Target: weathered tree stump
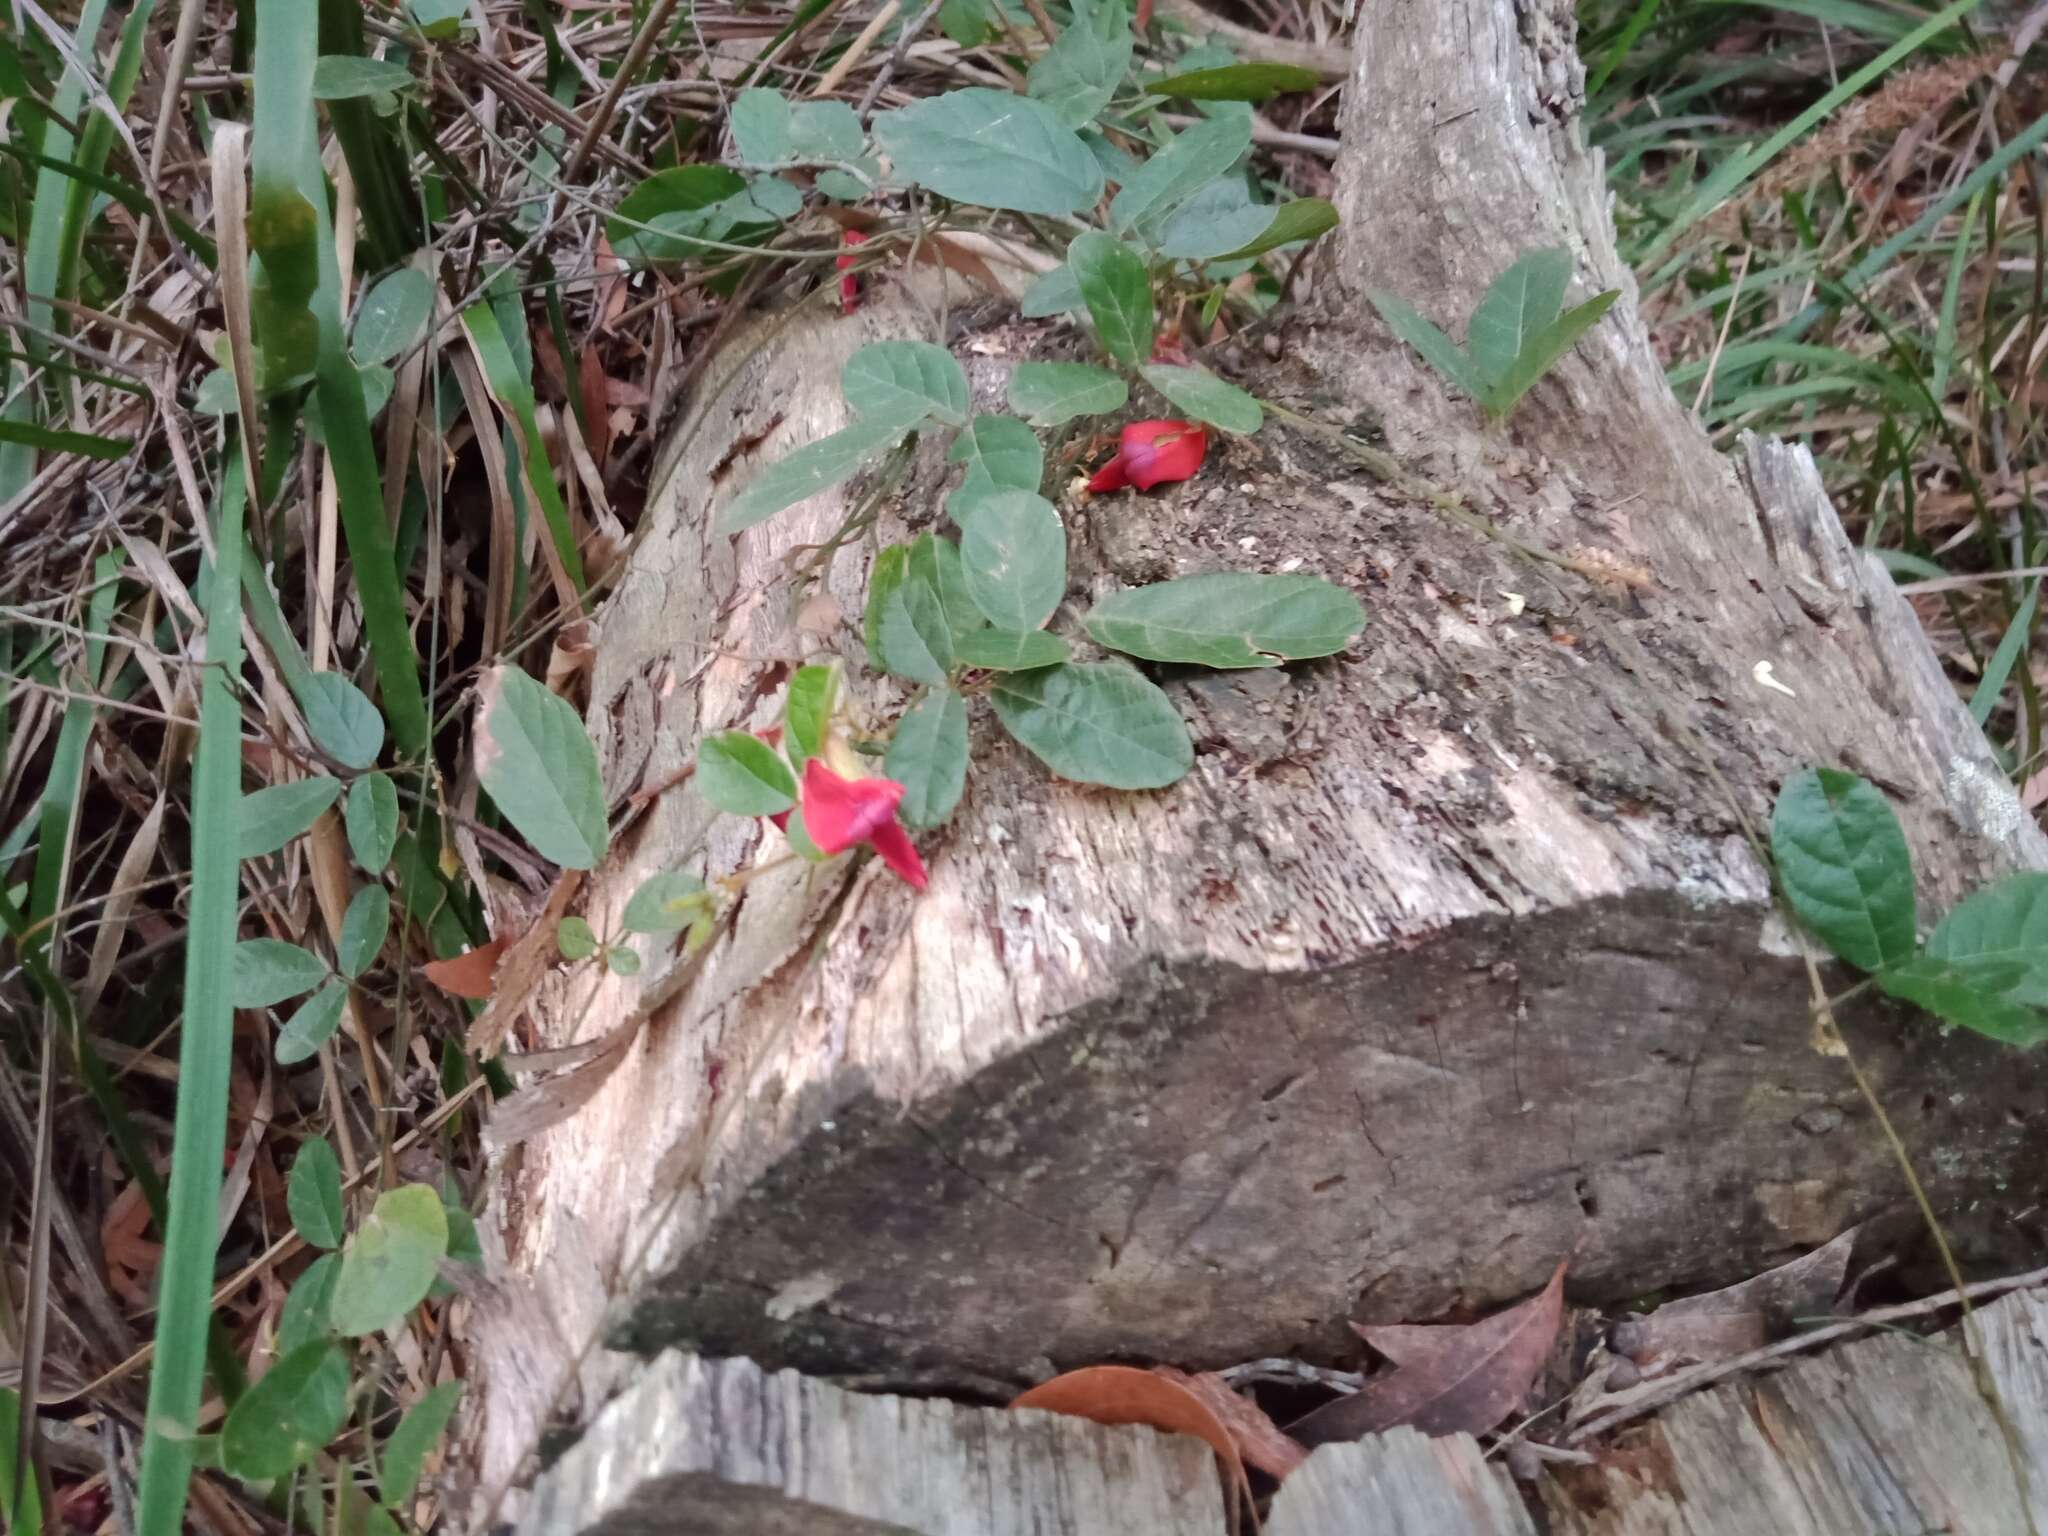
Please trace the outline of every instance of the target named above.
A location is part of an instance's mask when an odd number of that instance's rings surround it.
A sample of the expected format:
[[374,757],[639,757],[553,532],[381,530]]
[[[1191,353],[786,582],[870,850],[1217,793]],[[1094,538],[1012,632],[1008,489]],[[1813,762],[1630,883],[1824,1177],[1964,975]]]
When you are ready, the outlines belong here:
[[[1344,1317],[1413,1318],[1535,1290],[1562,1256],[1587,1295],[1733,1278],[1899,1197],[1898,1175],[1841,1065],[1810,1048],[1807,975],[1746,839],[1787,774],[1815,761],[1854,767],[1894,796],[1932,903],[2047,854],[1886,575],[1847,544],[1804,451],[1757,443],[1724,460],[1671,399],[1614,250],[1597,159],[1582,146],[1570,0],[1440,0],[1361,8],[1338,180],[1344,219],[1275,358],[1218,359],[1258,393],[1316,420],[1383,438],[1401,473],[1376,479],[1342,443],[1274,421],[1173,492],[1066,507],[1076,607],[1116,586],[1215,569],[1308,569],[1358,591],[1370,623],[1348,655],[1283,671],[1163,676],[1195,729],[1197,766],[1171,791],[1124,795],[1058,783],[981,721],[967,801],[924,845],[932,886],[916,896],[874,868],[762,875],[692,989],[654,1016],[599,1094],[500,1168],[496,1240],[537,1296],[477,1312],[486,1479],[509,1476],[552,1411],[587,1411],[614,1369],[601,1354],[582,1361],[582,1404],[557,1389],[614,1300],[626,1304],[612,1342],[648,1351],[665,1344],[895,1382],[1017,1384],[1086,1359],[1154,1356],[1190,1366],[1342,1344]],[[601,621],[590,719],[615,793],[673,774],[704,731],[767,724],[788,666],[832,653],[857,659],[868,548],[839,549],[807,603],[792,596],[792,557],[839,527],[848,499],[827,493],[735,539],[711,532],[716,509],[764,462],[843,424],[838,364],[873,338],[929,333],[931,308],[896,297],[845,318],[763,319],[715,361],[647,510],[648,530]],[[1842,1022],[1940,1202],[2027,1177],[2042,1147],[2043,1064],[1881,1003]],[[1521,252],[1569,246],[1579,295],[1619,286],[1622,300],[1502,430],[1490,432],[1379,325],[1360,294],[1377,283],[1450,320]],[[588,887],[600,930],[650,872],[703,859],[718,874],[779,852],[777,834],[667,794]],[[955,288],[946,335],[989,405],[1011,363],[1073,342]],[[634,1012],[643,981],[541,996],[544,1043],[593,1038]],[[886,515],[885,539],[939,523],[944,465],[931,455]],[[877,723],[901,704],[891,683],[859,685]],[[1415,484],[1451,486],[1476,516],[1459,522]],[[1561,556],[1577,570],[1525,558],[1501,538]]]
[[[844,1392],[787,1371],[770,1375],[741,1360],[713,1364],[671,1352],[645,1368],[538,1485],[518,1536],[690,1536],[719,1532],[913,1532],[920,1536],[999,1536],[1012,1531],[1218,1536],[1227,1525],[1209,1448],[1192,1439],[1050,1416]],[[2018,1464],[1961,1351],[1960,1329],[1928,1341],[1882,1332],[1766,1376],[1741,1378],[1685,1399],[1622,1434],[1618,1452],[1598,1467],[1552,1466],[1530,1490],[1554,1536],[1918,1536],[1935,1531],[2003,1536],[2048,1528],[2048,1300],[2038,1291],[2010,1295],[1981,1310],[1976,1321],[1989,1374],[2015,1435]],[[1505,1465],[1464,1434],[1432,1439],[1406,1427],[1316,1449],[1285,1481],[1271,1508],[1269,1536],[1533,1536],[1538,1528]]]

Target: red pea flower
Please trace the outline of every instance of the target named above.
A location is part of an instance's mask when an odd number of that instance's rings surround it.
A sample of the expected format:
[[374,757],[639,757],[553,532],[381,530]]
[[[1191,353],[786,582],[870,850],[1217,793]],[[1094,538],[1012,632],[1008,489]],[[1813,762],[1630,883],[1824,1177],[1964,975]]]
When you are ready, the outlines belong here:
[[841,232],[841,245],[846,248],[835,260],[835,268],[843,274],[839,280],[842,313],[849,315],[856,311],[860,302],[860,278],[849,270],[855,265],[856,258],[851,249],[866,242],[867,236],[858,230],[846,229]]
[[1206,456],[1207,436],[1204,428],[1183,420],[1157,420],[1128,424],[1123,430],[1118,454],[1089,480],[1087,490],[1101,493],[1130,486],[1147,491],[1160,484],[1187,480],[1195,474]]
[[835,855],[862,843],[871,845],[886,865],[914,888],[925,889],[927,872],[907,832],[896,819],[897,808],[906,788],[901,782],[882,778],[846,778],[812,756],[805,764],[801,799],[805,829],[821,852]]

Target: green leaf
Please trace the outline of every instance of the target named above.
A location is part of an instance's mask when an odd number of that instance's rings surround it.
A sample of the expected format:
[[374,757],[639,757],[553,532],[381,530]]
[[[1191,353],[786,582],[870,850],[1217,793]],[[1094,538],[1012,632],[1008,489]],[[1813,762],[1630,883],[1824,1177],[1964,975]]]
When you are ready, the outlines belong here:
[[907,428],[903,422],[886,418],[862,419],[763,468],[725,507],[716,521],[719,533],[735,534],[852,476],[899,440]]
[[562,918],[557,927],[556,935],[558,952],[565,961],[579,961],[595,953],[600,945],[587,919],[573,915]]
[[1142,375],[1160,394],[1189,417],[1233,433],[1246,434],[1257,432],[1263,420],[1263,409],[1255,397],[1202,369],[1163,364],[1148,364],[1141,368]]
[[301,702],[310,734],[321,749],[350,770],[371,768],[381,751],[385,732],[383,719],[373,703],[346,677],[336,672],[314,672],[305,679]]
[[1471,315],[1464,348],[1484,387],[1496,388],[1533,340],[1559,317],[1572,271],[1572,258],[1563,248],[1544,248],[1525,253],[1496,279]]
[[1103,192],[1103,173],[1087,147],[1046,104],[1004,91],[976,87],[941,94],[877,116],[873,121],[877,141],[893,163],[895,175],[955,201],[1018,212],[1054,215],[1074,214],[1093,205]]
[[1397,338],[1414,349],[1446,380],[1475,400],[1483,403],[1487,397],[1485,387],[1467,355],[1441,330],[1397,295],[1383,290],[1367,289],[1366,296]]
[[342,1483],[335,1494],[335,1512],[331,1528],[332,1536],[405,1536],[398,1524],[389,1513],[355,1482],[351,1480]]
[[1297,66],[1269,63],[1250,63],[1190,71],[1143,82],[1143,88],[1151,94],[1185,99],[1259,102],[1281,93],[1313,91],[1322,83],[1319,74]]
[[1069,246],[1068,260],[1102,345],[1115,359],[1133,366],[1144,363],[1151,353],[1154,334],[1153,302],[1148,271],[1142,258],[1122,242],[1097,230],[1078,235]]
[[864,420],[893,423],[899,433],[930,417],[952,427],[965,423],[968,409],[968,384],[958,361],[944,348],[930,343],[911,341],[881,341],[861,346],[843,366],[840,381],[843,395]]
[[966,705],[960,696],[949,688],[937,689],[901,718],[888,746],[885,761],[887,776],[906,786],[897,813],[905,825],[914,828],[932,827],[944,820],[956,806],[964,789],[969,747]]
[[459,35],[468,12],[468,0],[406,0],[405,10],[426,37],[437,40],[451,40]]
[[19,1393],[12,1389],[0,1388],[0,1508],[7,1511],[11,1530],[22,1536],[43,1536],[42,1506],[37,1481],[32,1468],[24,1469],[19,1460],[21,1427]]
[[296,1009],[279,1032],[274,1049],[275,1059],[282,1065],[292,1065],[312,1057],[339,1026],[347,996],[346,984],[338,980],[330,980]]
[[661,170],[641,181],[616,208],[616,216],[607,222],[607,237],[619,255],[638,264],[670,263],[725,254],[700,242],[728,240],[747,231],[744,177],[724,166],[690,164]]
[[1065,594],[1067,572],[1065,531],[1052,504],[1031,491],[1009,490],[992,493],[978,504],[971,523],[964,531],[961,552],[968,592],[977,609],[998,629],[1037,630],[1049,620]]
[[345,806],[345,828],[352,852],[359,865],[372,874],[381,873],[389,861],[396,844],[399,817],[396,790],[390,778],[380,771],[359,776],[350,787]]
[[1098,0],[1092,11],[1078,4],[1073,19],[1047,52],[1033,63],[1027,73],[1028,94],[1050,106],[1066,127],[1078,129],[1093,121],[1114,95],[1129,65],[1134,43],[1130,19],[1120,0]]
[[279,1359],[236,1403],[223,1426],[221,1448],[222,1463],[232,1475],[251,1481],[281,1478],[326,1448],[346,1419],[349,1376],[347,1357],[337,1346],[318,1339]]
[[624,930],[635,933],[654,934],[679,932],[690,925],[699,914],[709,909],[710,902],[701,879],[682,871],[665,871],[652,876],[637,889],[626,905],[621,920]]
[[461,1381],[449,1381],[433,1387],[409,1408],[386,1441],[379,1464],[380,1492],[385,1505],[395,1509],[411,1499],[418,1484],[427,1454],[443,1434],[464,1389]]
[[752,817],[777,814],[797,804],[797,782],[782,754],[746,731],[732,730],[707,737],[699,743],[695,780],[700,793],[715,808],[729,814]]
[[732,102],[729,119],[736,154],[741,161],[751,165],[771,166],[789,163],[793,158],[793,134],[789,102],[779,91],[751,86],[739,92]]
[[1071,267],[1064,262],[1036,280],[1025,292],[1019,301],[1020,313],[1027,318],[1045,318],[1081,311],[1085,308],[1078,281]]
[[237,822],[238,857],[245,859],[259,857],[276,852],[306,832],[339,795],[341,783],[330,776],[319,775],[270,786],[243,796]]
[[944,683],[953,658],[951,629],[941,601],[928,582],[909,575],[888,596],[879,627],[879,660],[885,670],[906,680],[935,686]]
[[1249,149],[1251,130],[1250,114],[1237,113],[1204,121],[1185,130],[1143,164],[1136,176],[1122,186],[1110,206],[1111,227],[1118,233],[1133,232],[1152,240],[1168,216],[1209,182],[1229,170]]
[[792,765],[800,771],[805,761],[821,751],[829,721],[836,707],[839,683],[838,664],[813,664],[802,667],[794,674],[786,691],[784,711],[784,749]]
[[389,926],[390,902],[388,893],[381,884],[370,883],[358,890],[346,909],[336,948],[338,968],[344,976],[352,980],[360,977],[374,961],[384,942]]
[[1924,952],[1931,959],[1960,963],[1993,960],[2019,965],[2021,973],[2010,990],[2013,1001],[2035,1007],[2048,1007],[2048,873],[2027,871],[2013,874],[1966,897],[1943,918],[1929,938]]
[[748,181],[747,196],[765,214],[780,221],[794,218],[801,212],[803,204],[802,192],[790,182],[779,176],[759,173]]
[[863,640],[871,665],[880,666],[881,645],[880,636],[881,623],[890,598],[909,574],[910,548],[906,545],[890,545],[878,552],[869,574],[868,593],[863,616]]
[[479,689],[480,705],[474,738],[478,779],[511,826],[542,856],[566,868],[593,869],[609,845],[604,793],[594,746],[574,708],[515,666],[500,665],[488,670]]
[[624,977],[638,975],[641,969],[641,961],[637,952],[623,946],[611,946],[605,950],[605,964],[613,974]]
[[334,1284],[339,1272],[339,1254],[326,1253],[317,1257],[290,1287],[279,1315],[276,1346],[280,1356],[288,1356],[308,1343],[325,1338],[331,1333],[330,1311]]
[[1853,774],[1831,769],[1807,769],[1784,783],[1771,822],[1771,849],[1784,894],[1801,920],[1835,955],[1862,970],[1871,972],[1904,964],[1916,951],[1916,908],[1911,860],[1904,834],[1888,802],[1876,788]]
[[2048,1038],[2048,1017],[2013,997],[2014,982],[2026,973],[2024,968],[2002,961],[1944,959],[1923,953],[1876,973],[1876,984],[1886,994],[1915,1004],[1953,1024],[2013,1045],[2032,1046]]
[[1054,427],[1078,416],[1109,413],[1119,410],[1127,403],[1128,387],[1120,376],[1097,366],[1074,363],[1020,363],[1013,369],[1008,386],[1008,403],[1038,427]]
[[1090,637],[1107,648],[1155,661],[1189,663],[1223,669],[1274,666],[1280,661],[1328,655],[1341,650],[1364,625],[1364,610],[1355,595],[1319,577],[1303,574],[1215,573],[1116,592],[1097,603],[1083,621]]
[[791,103],[776,91],[755,87],[741,91],[733,103],[730,119],[738,158],[751,166],[773,167],[833,160],[852,162],[861,159],[864,137],[858,117],[847,103],[836,101]]
[[967,465],[963,491],[971,487],[990,489],[1011,488],[1037,492],[1044,472],[1044,452],[1035,433],[1017,417],[984,414],[975,416],[955,438],[948,452],[948,461]]
[[956,644],[956,659],[959,664],[986,670],[1010,672],[1031,670],[1054,665],[1069,658],[1071,648],[1060,636],[1044,630],[1019,631],[985,628],[961,639]]
[[330,974],[322,959],[297,945],[267,937],[237,942],[233,950],[231,977],[233,1007],[264,1008],[308,991]]
[[941,29],[948,38],[963,48],[979,47],[992,36],[993,28],[988,18],[986,0],[944,0],[938,18]]
[[[949,638],[955,645],[960,637],[986,627],[986,621],[975,604],[967,580],[959,548],[951,540],[930,534],[922,534],[910,545],[909,572],[911,580],[924,582],[938,599],[940,610],[944,614]],[[950,667],[952,651],[950,644],[943,658]]]
[[389,59],[374,59],[353,55],[326,55],[317,59],[314,69],[312,94],[315,100],[332,101],[366,98],[406,91],[414,85],[414,78],[406,65]]
[[423,1184],[409,1184],[385,1191],[345,1247],[331,1305],[332,1326],[344,1337],[360,1337],[395,1324],[425,1297],[447,1245],[448,1227],[443,1204],[433,1189]]
[[346,1233],[340,1165],[329,1142],[318,1138],[304,1142],[292,1165],[287,1186],[287,1209],[294,1228],[305,1241],[318,1249],[331,1250],[340,1247]]
[[1217,178],[1199,190],[1163,224],[1159,244],[1160,253],[1170,258],[1196,261],[1214,258],[1252,242],[1270,226],[1279,211],[1276,207],[1254,202],[1242,176],[1228,175]]
[[1248,259],[1277,248],[1313,239],[1336,227],[1339,222],[1337,211],[1331,203],[1321,198],[1301,198],[1281,205],[1264,231],[1254,239],[1214,259],[1226,261]]
[[53,453],[66,453],[108,462],[125,458],[134,446],[131,442],[88,433],[50,428],[27,422],[0,419],[0,443],[15,443]]
[[1057,775],[1071,780],[1130,790],[1164,787],[1182,778],[1193,764],[1193,748],[1183,721],[1165,694],[1126,663],[1065,664],[1003,677],[991,695],[997,715],[1013,737]]
[[1565,313],[1530,341],[1503,379],[1483,397],[1487,410],[1496,418],[1505,416],[1528,390],[1546,374],[1606,312],[1619,295],[1619,290],[1609,290]]
[[402,267],[386,275],[370,289],[363,299],[354,322],[351,349],[359,364],[386,363],[406,352],[423,337],[432,314],[435,288],[428,274],[414,267]]

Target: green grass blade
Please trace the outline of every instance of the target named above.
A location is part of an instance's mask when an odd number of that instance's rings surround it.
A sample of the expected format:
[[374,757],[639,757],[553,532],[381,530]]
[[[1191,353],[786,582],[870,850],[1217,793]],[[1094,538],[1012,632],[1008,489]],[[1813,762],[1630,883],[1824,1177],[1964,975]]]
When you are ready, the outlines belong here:
[[1961,284],[1972,245],[1972,231],[1976,225],[1985,192],[1980,188],[1971,198],[1951,253],[1938,320],[1930,392],[1937,401],[1946,397],[1948,379],[1955,359]]
[[[63,246],[65,212],[72,184],[66,172],[47,164],[38,171],[27,233],[21,247],[21,284],[25,297],[25,316],[31,329],[23,333],[30,351],[36,351],[35,329],[53,329],[55,313],[47,300],[57,293]],[[79,121],[88,85],[68,66],[59,83],[44,128],[42,152],[50,161],[68,165],[74,148],[73,134],[63,124]],[[34,445],[19,441],[0,441],[0,505],[12,500],[36,474],[38,450]],[[94,58],[94,44],[106,7],[106,0],[84,0],[73,39],[80,60]],[[37,392],[28,387],[28,372],[17,369],[13,375],[14,399],[5,412],[5,420],[27,423],[35,420]]]
[[1754,149],[1733,156],[1720,166],[1700,188],[1684,212],[1669,224],[1643,255],[1645,262],[1661,254],[1687,229],[1717,207],[1797,139],[1899,63],[1975,9],[1981,0],[1958,0],[1925,21],[1848,77]]
[[[326,111],[356,187],[369,267],[384,268],[399,265],[423,240],[418,204],[411,196],[412,184],[407,159],[394,127],[398,116],[381,117],[369,99],[328,101]],[[362,56],[365,52],[361,0],[319,0],[319,52],[324,55]]]
[[1987,663],[1969,706],[1972,717],[1980,727],[1989,717],[2013,672],[2014,666],[2027,647],[2032,635],[2040,594],[2040,577],[2030,584],[2027,595],[2013,616],[1997,648]]
[[102,461],[118,460],[131,452],[134,444],[94,434],[45,427],[28,421],[0,418],[0,445],[7,447],[27,446],[30,450],[75,454]]
[[430,728],[418,661],[406,619],[403,589],[384,512],[379,462],[368,420],[359,373],[347,351],[325,178],[319,161],[311,89],[318,33],[316,0],[259,0],[255,80],[256,123],[252,136],[251,247],[264,256],[263,277],[251,293],[266,368],[314,372],[342,520],[387,721],[401,756],[418,758],[428,750]]
[[237,823],[240,803],[241,713],[230,682],[240,671],[239,570],[243,545],[243,477],[232,456],[224,474],[218,538],[219,565],[210,588],[198,742],[194,769],[190,912],[185,952],[184,1006],[180,1032],[180,1067],[153,1368],[150,1379],[137,1512],[138,1536],[180,1536],[204,1376],[226,1128],[232,1039],[231,971],[238,916]]
[[[62,224],[56,294],[72,300],[78,292],[77,268],[91,214],[91,186],[83,177],[97,177],[103,172],[115,138],[115,125],[103,109],[92,114],[81,135],[75,160],[74,174],[70,176]],[[118,49],[104,88],[106,96],[117,111],[125,108],[136,83],[154,0],[137,0],[123,25]]]
[[540,505],[556,549],[579,594],[587,589],[581,559],[538,425],[534,393],[529,376],[521,370],[495,312],[486,300],[471,305],[462,312],[462,320],[475,346],[489,390],[500,406],[513,415],[523,442],[525,474],[529,488]]

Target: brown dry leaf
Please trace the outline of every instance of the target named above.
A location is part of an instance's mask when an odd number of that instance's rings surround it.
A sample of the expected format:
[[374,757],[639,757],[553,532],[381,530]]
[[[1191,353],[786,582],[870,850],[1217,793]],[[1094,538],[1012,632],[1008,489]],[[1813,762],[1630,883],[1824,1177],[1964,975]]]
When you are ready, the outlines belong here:
[[1007,296],[1007,289],[981,256],[954,241],[941,236],[932,236],[917,247],[917,258],[923,264],[937,264],[981,286],[996,297]]
[[1032,1408],[1086,1418],[1105,1425],[1147,1425],[1166,1432],[1192,1435],[1208,1444],[1225,1465],[1229,1485],[1241,1493],[1249,1507],[1249,1485],[1238,1445],[1229,1428],[1201,1396],[1163,1374],[1126,1366],[1096,1366],[1069,1371],[1028,1391],[1012,1401],[1010,1408]]
[[1358,1327],[1362,1337],[1400,1363],[1393,1372],[1368,1380],[1359,1393],[1326,1405],[1287,1427],[1289,1433],[1307,1446],[1350,1440],[1405,1424],[1430,1435],[1479,1434],[1496,1427],[1524,1399],[1550,1352],[1562,1322],[1565,1264],[1561,1263],[1543,1292],[1516,1307],[1469,1325]]
[[505,951],[487,1007],[471,1024],[466,1041],[469,1049],[485,1056],[494,1055],[510,1029],[525,1008],[542,975],[556,959],[556,928],[581,884],[583,871],[567,870],[557,879],[542,914],[526,932],[513,941]]
[[511,935],[504,935],[455,956],[425,964],[421,969],[426,978],[436,986],[456,996],[477,1000],[487,1000],[492,994],[494,973],[501,957],[511,941]]
[[1191,1375],[1167,1366],[1155,1367],[1153,1372],[1179,1385],[1201,1400],[1227,1429],[1244,1463],[1282,1480],[1307,1457],[1307,1451],[1284,1432],[1251,1399],[1237,1392],[1221,1374],[1211,1372]]
[[1641,1367],[1655,1361],[1675,1363],[1678,1358],[1701,1363],[1733,1358],[1764,1346],[1774,1325],[1829,1311],[1844,1285],[1858,1230],[1852,1228],[1827,1244],[1799,1258],[1725,1289],[1669,1302],[1647,1317],[1616,1328],[1615,1348]]
[[586,1052],[586,1057],[565,1072],[517,1092],[499,1104],[484,1125],[483,1140],[493,1152],[512,1146],[570,1117],[588,1103],[616,1071],[638,1033],[641,1020],[637,1013],[603,1036],[559,1054]]

